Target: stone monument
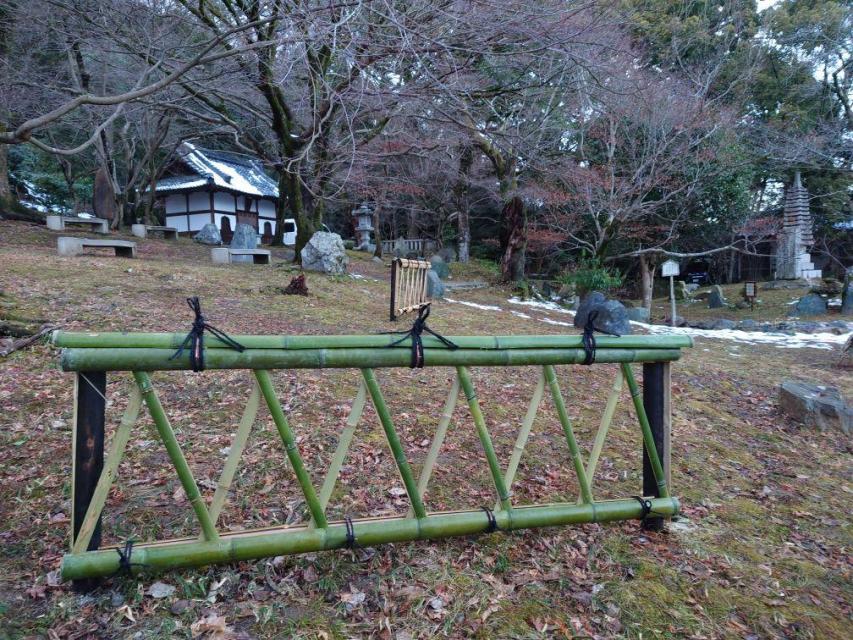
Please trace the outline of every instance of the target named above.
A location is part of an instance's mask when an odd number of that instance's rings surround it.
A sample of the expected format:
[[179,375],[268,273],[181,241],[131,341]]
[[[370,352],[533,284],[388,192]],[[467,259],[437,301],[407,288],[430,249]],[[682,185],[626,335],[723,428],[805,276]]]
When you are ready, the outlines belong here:
[[354,228],[356,236],[355,248],[359,250],[366,251],[371,247],[371,234],[374,230],[372,222],[373,216],[373,212],[367,204],[363,204],[351,212],[355,222]]
[[809,194],[802,184],[799,170],[797,171],[792,185],[786,188],[783,229],[777,245],[776,260],[776,279],[821,278],[821,270],[814,268],[809,250],[814,242],[811,215],[809,209]]

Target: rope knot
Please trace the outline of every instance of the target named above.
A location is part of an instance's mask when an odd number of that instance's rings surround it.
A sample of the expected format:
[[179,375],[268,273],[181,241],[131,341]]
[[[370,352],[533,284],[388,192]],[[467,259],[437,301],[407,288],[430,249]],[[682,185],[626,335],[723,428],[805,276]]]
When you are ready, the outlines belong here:
[[388,345],[389,348],[403,343],[406,339],[411,338],[411,357],[410,368],[423,368],[424,364],[424,349],[422,341],[422,334],[425,332],[435,337],[450,350],[454,350],[458,348],[456,344],[432,330],[426,325],[426,321],[430,314],[430,306],[428,303],[418,311],[418,316],[414,321],[411,329],[406,332],[389,332],[393,334],[403,334],[402,338]]
[[590,311],[587,316],[586,322],[584,326],[582,338],[582,343],[585,353],[585,357],[582,363],[584,365],[590,365],[595,362],[596,350],[596,339],[594,333],[595,331],[620,338],[620,334],[598,328],[595,326],[595,322],[600,312],[596,309]]
[[239,352],[243,352],[246,348],[238,343],[224,332],[207,323],[202,313],[200,301],[197,295],[186,299],[189,307],[193,310],[195,317],[190,331],[177,351],[171,356],[170,360],[180,357],[186,348],[190,346],[190,362],[193,372],[200,372],[204,370],[204,331],[207,330],[229,347]]

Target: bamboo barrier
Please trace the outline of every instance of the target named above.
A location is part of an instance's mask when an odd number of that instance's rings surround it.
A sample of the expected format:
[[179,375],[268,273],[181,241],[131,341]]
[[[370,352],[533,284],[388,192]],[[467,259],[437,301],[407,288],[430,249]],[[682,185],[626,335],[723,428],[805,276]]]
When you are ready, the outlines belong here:
[[390,314],[390,320],[394,321],[399,317],[407,313],[418,311],[429,303],[427,295],[427,274],[432,265],[429,261],[413,259],[397,258],[392,262],[391,281]]
[[[640,518],[646,527],[659,528],[665,518],[678,514],[679,504],[669,487],[669,367],[692,342],[685,336],[603,336],[596,341],[595,362],[620,364],[595,439],[588,456],[577,440],[554,366],[579,364],[587,357],[579,336],[458,336],[449,338],[460,348],[450,349],[432,337],[423,336],[424,366],[453,367],[454,375],[431,445],[417,477],[411,467],[374,369],[411,367],[411,337],[393,346],[400,336],[234,336],[246,349],[240,353],[212,337],[207,339],[203,360],[207,369],[247,369],[253,374],[252,389],[209,505],[193,475],[148,372],[190,369],[189,355],[174,356],[185,336],[177,334],[72,333],[56,331],[52,343],[63,348],[60,360],[63,370],[76,372],[73,503],[71,551],[62,558],[62,576],[80,586],[123,569],[161,570],[360,545],[367,546],[386,542],[433,539],[494,531]],[[199,530],[197,537],[141,543],[120,549],[99,550],[102,513],[139,413],[146,407],[186,496]],[[261,403],[267,407],[308,512],[301,525],[237,532],[221,531],[218,525]],[[358,368],[362,379],[321,488],[316,489],[269,373],[274,369]],[[326,511],[367,401],[374,408],[410,505],[406,517],[348,519],[343,522],[329,521]],[[495,499],[493,510],[429,512],[425,495],[461,394],[487,462]],[[546,393],[555,408],[580,493],[577,502],[525,505],[514,504],[511,488]],[[500,462],[479,401],[470,367],[537,366],[541,372],[506,468]],[[604,501],[595,499],[594,477],[624,382],[630,393],[643,444],[645,497]],[[107,372],[130,372],[134,384],[128,404],[115,433],[105,463],[103,452]],[[641,393],[631,364],[642,363],[645,382]]]

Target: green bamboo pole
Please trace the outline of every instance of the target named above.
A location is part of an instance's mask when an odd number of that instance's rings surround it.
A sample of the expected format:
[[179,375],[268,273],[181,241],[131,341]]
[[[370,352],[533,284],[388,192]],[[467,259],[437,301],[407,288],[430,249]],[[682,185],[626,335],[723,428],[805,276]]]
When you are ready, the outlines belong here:
[[566,438],[572,460],[580,486],[581,493],[584,503],[592,503],[593,499],[590,484],[586,475],[580,452],[559,386],[553,366],[545,364],[543,371]]
[[[459,388],[459,381],[455,375],[443,408],[441,417],[430,447],[419,476],[417,490],[422,500],[426,491],[436,462],[458,400]],[[413,510],[410,509],[408,516],[413,515]]]
[[[507,488],[511,496],[511,489],[521,457],[532,429],[535,418],[544,393],[544,373],[540,371],[539,377],[521,427],[514,446],[512,455],[505,474],[504,478]],[[496,503],[495,509],[499,508],[499,503]]]
[[621,368],[623,375],[628,385],[642,432],[643,439],[655,479],[657,484],[660,497],[670,497],[663,468],[657,450],[654,439],[642,399],[641,394],[629,363],[624,363]]
[[[623,375],[620,369],[616,375],[606,403],[605,409],[602,415],[599,427],[590,456],[588,460],[586,473],[591,489],[594,482],[594,478],[599,458],[610,427],[621,392],[623,383]],[[582,495],[577,501],[582,501]]]
[[259,406],[260,392],[257,384],[253,379],[252,390],[239,423],[238,429],[231,444],[226,461],[209,508],[209,512],[212,522],[216,524],[227,499],[229,491],[252,427],[255,421]]
[[[204,542],[193,540],[161,542],[134,546],[133,562],[149,571],[156,571],[257,559],[289,554],[314,552],[343,547],[347,544],[347,526],[339,521],[322,530],[306,527],[285,527],[270,531],[225,533],[218,541]],[[352,526],[359,543],[366,546],[395,542],[471,535],[490,530],[490,517],[482,510],[433,514],[420,519],[406,518],[379,518],[353,521]],[[500,511],[493,513],[499,528],[505,530],[634,519],[639,519],[643,514],[643,507],[634,498],[578,505],[565,503],[514,508],[512,512]],[[119,557],[114,548],[64,556],[61,567],[62,578],[66,580],[113,575],[119,568]],[[666,516],[678,514],[679,504],[675,498],[655,498],[651,500],[652,511]]]
[[117,475],[119,465],[123,457],[133,426],[136,422],[142,403],[142,396],[138,386],[134,385],[131,389],[128,404],[113,438],[107,458],[96,486],[82,524],[72,546],[72,553],[84,552],[88,547],[107,498],[110,489]]
[[305,467],[298,449],[294,435],[290,427],[276,395],[270,374],[265,370],[256,370],[255,375],[257,383],[264,398],[284,446],[288,457],[306,501],[311,517],[319,528],[326,528],[327,522],[324,511],[320,504],[310,477]]
[[215,541],[218,537],[216,528],[210,517],[195,480],[186,460],[148,375],[144,372],[134,371],[133,376],[140,390],[163,443],[179,477],[180,481],[197,517],[206,541]]
[[[410,350],[378,348],[358,349],[276,350],[258,349],[241,352],[223,349],[208,350],[205,355],[205,366],[209,369],[300,369],[410,367],[411,359]],[[186,370],[191,368],[188,353],[173,359],[174,350],[166,349],[106,349],[72,348],[63,350],[61,361],[64,371],[121,371]],[[583,362],[586,356],[584,349],[526,349],[504,350],[446,349],[448,348],[425,348],[425,366],[509,366],[575,364]],[[660,362],[676,360],[680,358],[680,349],[611,349],[597,348],[596,361],[600,363],[615,362]]]
[[387,406],[383,397],[374,373],[370,368],[363,368],[362,374],[373,404],[382,425],[388,443],[393,455],[401,478],[403,482],[416,518],[420,519],[426,517],[426,511],[420,496],[412,471],[406,458],[404,450],[395,429]]
[[[355,430],[363,412],[366,399],[366,389],[363,379],[359,385],[358,390],[344,428],[341,435],[319,495],[320,504],[325,512],[330,498],[336,484],[340,471],[354,436]],[[317,526],[312,517],[311,526]]]
[[[247,349],[289,349],[386,348],[400,339],[400,335],[386,334],[367,335],[236,335],[232,337]],[[79,348],[144,348],[177,349],[185,341],[186,333],[166,333],[70,332],[55,330],[52,335],[52,344],[58,347]],[[534,348],[571,349],[582,348],[582,336],[574,334],[556,335],[476,336],[447,336],[461,348],[497,350],[522,348],[527,349]],[[599,348],[647,349],[654,348],[671,349],[694,346],[690,336],[676,335],[631,335],[622,337],[606,336],[597,336],[596,343]],[[213,335],[205,335],[205,346],[206,350],[225,349],[231,348]],[[436,337],[425,335],[421,337],[425,348],[446,348]],[[406,340],[396,347],[406,351],[410,350],[410,341]]]
[[509,496],[491,438],[486,426],[485,421],[468,370],[463,366],[457,366],[456,371],[463,391],[468,402],[470,412],[485,454],[493,480],[498,499],[502,510],[507,512],[512,509]]

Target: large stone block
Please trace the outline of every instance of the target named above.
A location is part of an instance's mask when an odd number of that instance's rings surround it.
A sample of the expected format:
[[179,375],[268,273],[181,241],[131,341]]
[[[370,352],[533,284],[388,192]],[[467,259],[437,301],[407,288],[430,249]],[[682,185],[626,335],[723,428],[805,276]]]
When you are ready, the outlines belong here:
[[304,270],[315,271],[330,274],[345,274],[347,270],[348,260],[342,239],[338,234],[320,231],[314,234],[301,252],[302,266]]
[[[229,246],[233,249],[256,249],[258,245],[259,235],[253,226],[245,223],[238,223],[236,227]],[[231,255],[231,262],[236,263],[252,263],[254,258],[250,255]]]
[[793,306],[789,312],[789,316],[798,316],[803,317],[807,316],[822,315],[827,313],[827,303],[823,297],[815,293],[811,293],[804,296]]
[[201,230],[193,236],[193,240],[205,245],[216,246],[221,245],[222,241],[220,233],[217,227],[213,223],[208,223],[203,226]]
[[448,278],[450,274],[449,266],[440,255],[437,254],[430,257],[431,269],[433,271],[443,280]]
[[431,269],[427,272],[427,294],[430,299],[439,299],[443,298],[445,291],[445,286],[438,274],[435,270]]
[[844,433],[849,435],[853,430],[853,408],[845,402],[838,389],[831,387],[806,382],[787,380],[780,385],[779,407],[784,413],[807,426],[816,427],[821,430],[839,429]]
[[723,308],[728,307],[722,288],[718,285],[714,285],[711,289],[708,298],[708,309]]
[[600,331],[622,335],[631,334],[632,330],[626,307],[616,300],[608,300],[604,294],[594,290],[581,301],[574,319],[574,326],[580,328],[585,326],[591,313],[597,311],[593,326]]

